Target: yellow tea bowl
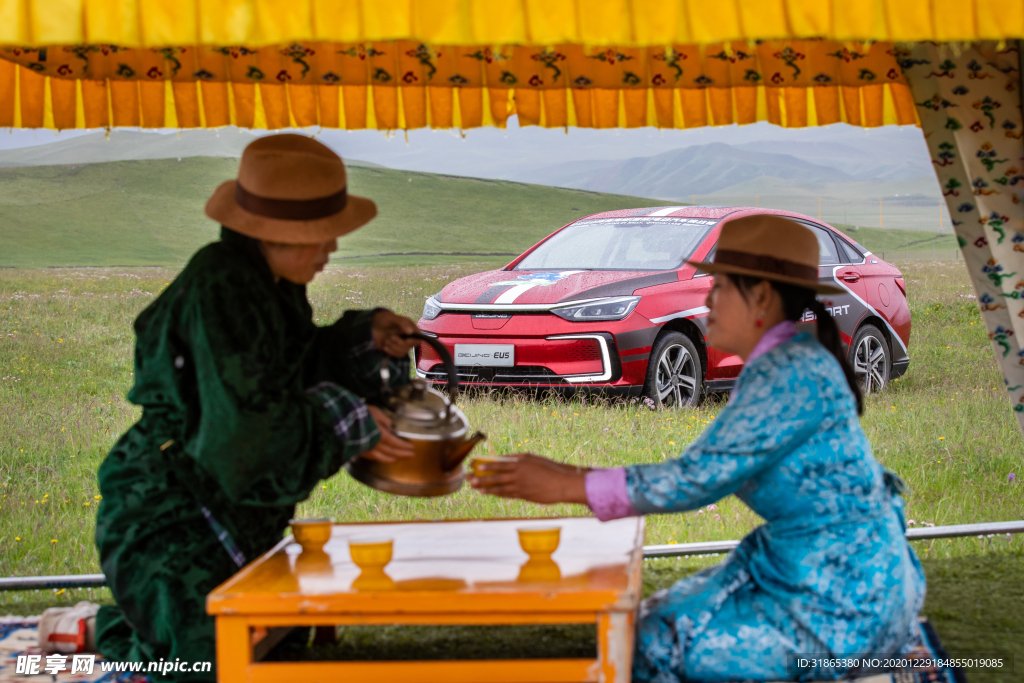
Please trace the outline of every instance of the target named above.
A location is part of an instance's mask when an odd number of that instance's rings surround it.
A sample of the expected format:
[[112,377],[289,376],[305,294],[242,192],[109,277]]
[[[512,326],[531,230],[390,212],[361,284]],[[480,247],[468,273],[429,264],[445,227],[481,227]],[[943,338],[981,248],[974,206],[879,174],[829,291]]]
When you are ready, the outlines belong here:
[[306,551],[320,551],[331,537],[332,531],[332,520],[323,518],[315,519],[291,519],[290,523],[294,540]]
[[531,557],[528,561],[521,566],[519,574],[517,578],[518,582],[537,582],[546,583],[557,582],[561,580],[561,574],[559,566],[556,562],[548,557]]
[[353,563],[363,569],[383,568],[391,561],[393,550],[393,540],[386,538],[373,538],[357,537],[349,540],[349,551]]
[[531,558],[550,556],[558,547],[560,542],[560,527],[528,527],[517,529],[520,546]]
[[363,592],[379,592],[396,590],[397,584],[384,570],[378,567],[372,567],[363,570],[360,574],[353,582],[351,588],[356,591]]
[[481,465],[487,464],[511,462],[516,462],[517,458],[506,456],[476,456],[471,460],[470,465],[472,472],[475,477],[485,478],[494,474],[493,472],[489,472],[481,468]]
[[295,559],[295,569],[297,573],[307,577],[312,576],[333,576],[334,571],[330,555],[323,550],[305,549]]

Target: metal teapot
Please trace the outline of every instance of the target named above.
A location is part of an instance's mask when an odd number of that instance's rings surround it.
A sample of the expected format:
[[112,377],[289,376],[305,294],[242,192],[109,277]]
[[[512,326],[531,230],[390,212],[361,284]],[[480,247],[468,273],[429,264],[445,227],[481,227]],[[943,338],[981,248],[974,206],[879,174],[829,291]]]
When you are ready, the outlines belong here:
[[[375,489],[404,496],[427,497],[446,495],[457,491],[463,483],[465,475],[461,464],[475,446],[487,437],[479,431],[468,437],[469,425],[464,415],[454,404],[458,391],[458,380],[455,365],[448,351],[437,339],[418,333],[409,336],[430,344],[441,358],[448,376],[448,398],[418,377],[396,391],[383,390],[382,407],[391,418],[393,433],[413,443],[414,456],[387,464],[357,457],[345,465],[346,469],[353,478]],[[385,388],[390,376],[385,364],[381,372]]]

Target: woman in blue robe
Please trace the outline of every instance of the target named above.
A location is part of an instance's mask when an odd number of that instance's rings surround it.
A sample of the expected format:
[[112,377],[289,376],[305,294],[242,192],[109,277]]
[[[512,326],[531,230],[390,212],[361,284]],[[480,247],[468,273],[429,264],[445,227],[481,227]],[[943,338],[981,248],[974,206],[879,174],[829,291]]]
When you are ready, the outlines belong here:
[[[693,510],[733,494],[765,520],[722,563],[681,580],[641,603],[632,680],[662,683],[830,678],[848,673],[845,667],[799,666],[800,655],[901,654],[911,644],[926,588],[920,564],[906,540],[900,480],[877,463],[858,421],[863,399],[831,316],[814,294],[840,291],[818,283],[818,244],[810,230],[789,219],[767,215],[751,215],[723,225],[714,263],[692,263],[699,269],[717,274],[708,301],[708,344],[742,357],[746,362],[730,401],[708,428],[674,461],[602,470],[579,470],[530,454],[520,454],[515,462],[491,464],[492,474],[473,478],[473,486],[486,493],[544,503],[587,503],[600,519]],[[795,327],[808,309],[817,317],[817,338]]]

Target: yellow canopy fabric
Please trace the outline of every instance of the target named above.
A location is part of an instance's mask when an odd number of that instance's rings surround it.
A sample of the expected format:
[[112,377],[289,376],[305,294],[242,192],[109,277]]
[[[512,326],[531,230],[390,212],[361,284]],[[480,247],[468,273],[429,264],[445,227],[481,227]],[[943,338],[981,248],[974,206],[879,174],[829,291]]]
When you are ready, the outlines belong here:
[[802,40],[641,48],[591,48],[570,44],[549,47],[429,46],[411,41],[372,43],[297,43],[267,47],[193,47],[129,49],[108,45],[0,49],[0,126],[66,128],[126,126],[191,128],[227,125],[272,129],[303,126],[392,129],[503,126],[510,114],[518,113],[520,125],[683,128],[767,121],[791,128],[844,122],[868,127],[917,123],[916,111],[900,65],[909,53],[888,43],[860,44],[821,40]]
[[280,45],[298,41],[359,42],[409,40],[435,45],[576,44],[638,46],[715,43],[732,40],[781,39],[825,37],[841,40],[947,41],[995,40],[1024,37],[1024,2],[1000,0],[705,0],[578,0],[574,2],[543,0],[227,0],[196,0],[190,3],[161,0],[0,0],[0,45],[25,46],[112,44],[124,47],[161,47],[191,45]]

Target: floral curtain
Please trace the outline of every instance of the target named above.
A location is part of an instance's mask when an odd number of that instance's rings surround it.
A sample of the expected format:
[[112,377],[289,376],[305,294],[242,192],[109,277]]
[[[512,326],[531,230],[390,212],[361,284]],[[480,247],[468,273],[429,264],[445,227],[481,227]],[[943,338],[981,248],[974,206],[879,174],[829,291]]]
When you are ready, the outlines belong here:
[[519,114],[520,125],[683,128],[767,121],[790,128],[844,122],[867,127],[917,123],[913,102],[897,61],[897,50],[889,43],[862,44],[820,40],[637,47],[590,48],[571,44],[551,46],[431,46],[409,41],[373,43],[296,43],[273,47],[172,47],[155,49],[97,45],[0,48],[0,126],[67,128],[114,126],[173,127],[210,127],[230,124],[261,128],[308,126],[391,129],[502,126],[512,113]]
[[923,42],[898,54],[913,95],[935,167],[993,347],[1018,421],[1024,430],[1024,355],[1019,344],[1024,334],[1024,145],[1018,44],[980,43],[955,51],[949,46]]

